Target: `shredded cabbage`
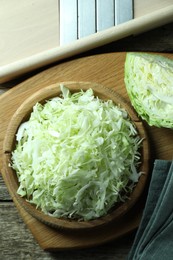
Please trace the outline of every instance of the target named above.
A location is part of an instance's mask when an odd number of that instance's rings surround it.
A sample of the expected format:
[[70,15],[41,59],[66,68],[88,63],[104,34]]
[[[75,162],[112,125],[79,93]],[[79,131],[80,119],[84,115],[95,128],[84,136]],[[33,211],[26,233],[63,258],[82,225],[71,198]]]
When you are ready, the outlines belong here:
[[43,105],[38,103],[33,107],[33,111],[28,121],[24,123],[19,127],[16,137],[17,143],[12,155],[11,167],[16,171],[19,182],[18,194],[26,198],[29,202],[34,204],[45,213],[58,218],[62,217],[83,220],[88,220],[95,219],[106,214],[116,203],[125,200],[128,194],[132,190],[140,175],[136,169],[140,159],[139,149],[141,142],[135,127],[129,118],[127,112],[123,109],[115,105],[111,100],[103,101],[95,97],[92,89],[71,94],[68,88],[61,85],[62,96],[53,98],[49,100]]
[[150,54],[142,53],[127,53],[125,64],[125,82],[128,94],[132,104],[137,112],[141,117],[142,119],[146,120],[149,125],[153,126],[162,127],[173,128],[173,60],[164,57],[159,55]]

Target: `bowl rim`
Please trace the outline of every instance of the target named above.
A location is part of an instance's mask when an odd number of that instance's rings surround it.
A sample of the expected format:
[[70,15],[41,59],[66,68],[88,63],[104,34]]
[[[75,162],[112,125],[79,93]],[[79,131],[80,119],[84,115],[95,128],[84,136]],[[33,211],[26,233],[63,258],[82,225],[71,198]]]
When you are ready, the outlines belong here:
[[[70,81],[63,82],[59,82],[42,88],[31,95],[20,105],[13,115],[8,125],[3,144],[3,170],[6,176],[8,183],[8,188],[12,197],[16,199],[21,206],[23,208],[32,216],[43,223],[52,227],[57,228],[83,230],[102,226],[118,219],[124,215],[134,206],[141,196],[146,185],[149,173],[149,142],[147,133],[142,121],[140,121],[136,113],[128,101],[112,89],[105,86],[99,83],[79,81],[80,82]],[[61,93],[60,85],[66,86],[72,93],[80,91],[81,89],[85,91],[89,88],[93,88],[94,95],[104,100],[112,99],[113,102],[126,110],[130,118],[136,126],[138,133],[143,140],[142,147],[142,158],[143,160],[140,167],[140,171],[145,173],[140,176],[140,180],[130,195],[130,199],[124,202],[113,211],[99,218],[87,221],[80,221],[68,219],[57,218],[47,215],[36,208],[36,206],[28,202],[24,198],[17,194],[17,177],[15,171],[11,168],[9,166],[10,157],[14,147],[15,135],[20,124],[28,118],[34,106],[37,102],[43,102],[57,96]]]

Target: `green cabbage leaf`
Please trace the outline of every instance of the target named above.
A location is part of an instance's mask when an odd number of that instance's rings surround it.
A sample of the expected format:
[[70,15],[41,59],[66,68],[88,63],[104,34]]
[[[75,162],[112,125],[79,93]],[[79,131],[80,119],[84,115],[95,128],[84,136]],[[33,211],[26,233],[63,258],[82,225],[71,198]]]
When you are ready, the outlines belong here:
[[132,190],[140,175],[137,171],[137,166],[140,160],[139,146],[142,144],[134,125],[130,120],[126,111],[113,103],[111,100],[103,101],[95,97],[92,89],[71,94],[67,87],[61,86],[62,92],[62,96],[53,98],[49,100],[43,105],[38,103],[34,106],[29,120],[21,124],[16,135],[16,146],[12,154],[12,159],[11,166],[16,171],[19,182],[18,194],[26,198],[29,202],[34,204],[46,214],[56,217],[69,218],[83,220],[88,220],[95,219],[106,214],[111,207],[117,202],[125,200],[128,193]]

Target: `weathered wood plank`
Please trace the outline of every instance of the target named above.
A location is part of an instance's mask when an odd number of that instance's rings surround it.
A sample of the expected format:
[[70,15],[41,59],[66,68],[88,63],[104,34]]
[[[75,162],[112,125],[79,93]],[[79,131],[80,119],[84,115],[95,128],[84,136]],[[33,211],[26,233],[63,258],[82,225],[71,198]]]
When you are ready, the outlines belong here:
[[67,260],[71,259],[80,260],[88,260],[95,259],[100,260],[104,259],[109,260],[121,260],[125,259],[130,249],[133,239],[133,233],[131,236],[125,237],[119,240],[106,245],[95,248],[77,250],[73,251],[61,251],[52,253],[44,251],[41,249],[24,223],[17,211],[17,210],[12,202],[5,202],[0,204],[0,259],[7,260],[22,260],[20,259],[28,260],[35,259],[39,260],[60,259]]
[[0,201],[10,201],[11,200],[11,196],[10,196],[8,191],[6,187],[2,177],[0,173]]

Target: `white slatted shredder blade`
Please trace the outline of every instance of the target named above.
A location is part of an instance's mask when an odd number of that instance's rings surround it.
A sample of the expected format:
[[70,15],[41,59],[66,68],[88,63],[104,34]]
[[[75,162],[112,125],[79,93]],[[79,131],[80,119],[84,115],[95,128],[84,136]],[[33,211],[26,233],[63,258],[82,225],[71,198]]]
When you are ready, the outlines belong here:
[[71,43],[71,42],[101,31],[128,21],[133,19],[133,0],[59,0],[60,8],[59,7],[60,13],[60,44],[61,46],[65,44]]

